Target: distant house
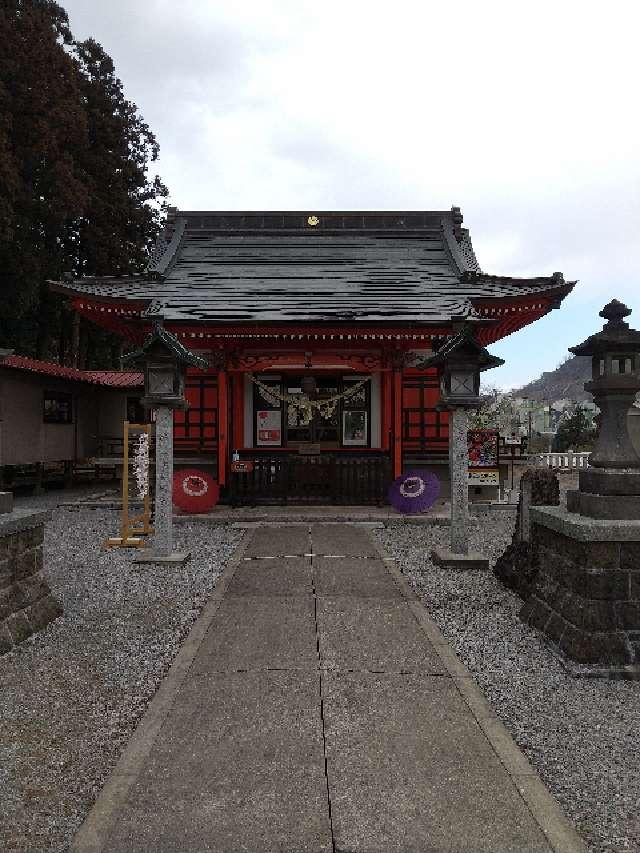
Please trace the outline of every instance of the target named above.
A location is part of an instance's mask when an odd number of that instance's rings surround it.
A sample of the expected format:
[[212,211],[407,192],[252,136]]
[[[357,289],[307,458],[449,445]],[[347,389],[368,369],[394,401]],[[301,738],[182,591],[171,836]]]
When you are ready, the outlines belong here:
[[86,371],[19,356],[0,350],[0,476],[3,486],[8,487],[21,482],[30,482],[38,486],[44,481],[63,472],[67,482],[72,479],[74,468],[101,453],[101,439],[106,436],[117,438],[122,434],[122,423],[125,418],[138,419],[142,414],[139,402],[143,388],[143,378],[141,373],[110,371]]
[[[517,396],[510,399],[513,413],[511,430],[522,436],[544,436],[548,441],[550,450],[552,440],[564,418],[579,406],[585,415],[588,427],[597,430],[597,416],[600,411],[592,400],[579,400],[566,398],[550,402],[543,402]],[[628,423],[629,433],[636,451],[640,456],[640,401],[636,401],[635,405],[631,408],[628,414]],[[504,394],[504,399],[510,396]]]

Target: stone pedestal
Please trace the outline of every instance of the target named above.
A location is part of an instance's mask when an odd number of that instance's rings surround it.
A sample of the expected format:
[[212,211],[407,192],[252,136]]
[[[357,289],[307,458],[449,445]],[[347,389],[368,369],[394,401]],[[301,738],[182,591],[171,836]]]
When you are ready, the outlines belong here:
[[488,558],[478,552],[467,550],[465,554],[452,552],[451,550],[436,548],[431,553],[432,560],[435,564],[446,568],[461,569],[480,569],[487,570],[489,566]]
[[451,552],[458,554],[466,554],[468,550],[468,530],[469,522],[468,499],[468,467],[469,463],[468,448],[468,416],[466,410],[462,408],[454,408],[450,412],[449,421],[450,463],[451,485]]
[[558,476],[554,471],[544,468],[526,470],[522,475],[515,527],[511,543],[497,561],[493,570],[496,577],[507,587],[524,599],[530,595],[539,567],[539,557],[536,546],[531,543],[531,521],[530,516],[531,508],[535,506],[558,506],[560,502]]
[[451,483],[451,520],[450,549],[435,549],[431,554],[432,560],[437,564],[451,568],[464,569],[488,569],[489,563],[487,558],[476,552],[469,552],[468,540],[469,534],[468,469],[468,417],[466,409],[462,407],[457,407],[450,410],[449,419],[449,452]]
[[569,658],[611,677],[640,677],[640,521],[594,519],[571,513],[559,507],[532,507],[530,511],[531,523],[531,540],[539,554],[539,566],[533,587],[520,613],[520,619],[545,633],[547,639]]
[[567,493],[567,509],[571,512],[594,518],[640,520],[640,471],[638,467],[623,469],[610,469],[591,467],[579,473],[579,489]]
[[154,535],[151,549],[141,551],[134,559],[134,563],[185,563],[189,558],[189,552],[173,552],[172,518],[173,444],[173,408],[162,406],[156,410],[155,437],[156,450],[155,457],[155,469],[156,485],[155,492]]
[[52,595],[43,571],[43,551],[44,525],[48,513],[21,510],[0,514],[0,655],[6,652],[45,626],[62,613],[62,608]]

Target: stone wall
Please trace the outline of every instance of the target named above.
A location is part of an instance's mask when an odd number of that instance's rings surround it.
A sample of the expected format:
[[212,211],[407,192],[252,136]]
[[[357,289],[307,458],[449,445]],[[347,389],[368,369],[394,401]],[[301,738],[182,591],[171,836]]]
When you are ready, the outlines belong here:
[[534,588],[519,614],[522,620],[543,632],[550,641],[569,657],[581,663],[594,664],[632,664],[640,662],[640,541],[582,541],[534,522],[532,526],[532,541],[539,555],[539,565]]
[[560,502],[560,491],[558,477],[555,471],[545,468],[533,468],[525,471],[521,477],[520,493],[512,542],[498,559],[494,567],[494,574],[502,584],[525,599],[531,594],[539,567],[539,555],[536,545],[531,541],[529,517],[530,506],[558,506]]
[[0,515],[0,655],[42,628],[62,613],[62,608],[52,595],[43,570],[43,551],[44,529],[47,513],[22,510],[16,510],[10,513]]

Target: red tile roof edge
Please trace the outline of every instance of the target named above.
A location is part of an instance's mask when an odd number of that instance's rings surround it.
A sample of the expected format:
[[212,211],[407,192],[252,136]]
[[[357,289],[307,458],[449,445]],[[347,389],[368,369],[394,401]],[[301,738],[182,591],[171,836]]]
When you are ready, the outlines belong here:
[[0,367],[6,367],[23,370],[42,375],[82,382],[105,387],[136,388],[144,386],[144,378],[142,373],[129,371],[101,371],[81,370],[77,368],[62,366],[57,364],[16,355],[7,355],[0,358]]

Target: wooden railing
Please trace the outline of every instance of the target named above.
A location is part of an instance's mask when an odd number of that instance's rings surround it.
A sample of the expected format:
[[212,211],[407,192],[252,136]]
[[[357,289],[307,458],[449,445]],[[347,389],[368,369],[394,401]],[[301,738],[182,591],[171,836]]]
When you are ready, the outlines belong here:
[[338,455],[303,456],[283,454],[253,457],[253,470],[247,473],[229,473],[228,494],[232,505],[252,505],[268,503],[325,504],[351,505],[368,504],[381,505],[386,503],[388,486],[391,480],[391,467],[389,458],[381,455],[373,456],[360,455],[356,456]]

